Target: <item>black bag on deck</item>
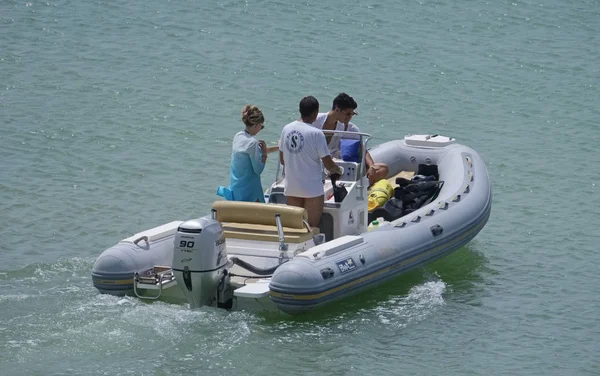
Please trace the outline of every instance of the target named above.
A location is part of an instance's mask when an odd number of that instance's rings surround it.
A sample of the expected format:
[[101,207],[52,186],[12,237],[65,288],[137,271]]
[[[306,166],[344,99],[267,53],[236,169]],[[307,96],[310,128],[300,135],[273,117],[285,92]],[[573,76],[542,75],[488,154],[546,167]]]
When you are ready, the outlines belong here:
[[346,187],[342,185],[337,185],[336,183],[340,176],[339,174],[332,174],[330,177],[333,189],[334,200],[337,204],[337,202],[342,202],[343,200],[346,196],[348,192]]
[[422,180],[414,182],[402,187],[402,186],[395,188],[394,197],[402,202],[404,211],[402,215],[406,215],[431,202],[434,197],[436,196],[444,182],[442,181],[428,181]]
[[399,187],[395,188],[394,193],[394,197],[403,201],[404,204],[411,202],[416,198],[420,196],[429,194],[433,194],[440,185],[441,181],[421,181],[417,182],[413,182],[403,187]]
[[385,203],[383,207],[377,208],[372,212],[368,214],[369,223],[373,220],[377,218],[382,217],[389,222],[399,218],[404,215],[403,204],[404,203],[400,200],[393,197]]

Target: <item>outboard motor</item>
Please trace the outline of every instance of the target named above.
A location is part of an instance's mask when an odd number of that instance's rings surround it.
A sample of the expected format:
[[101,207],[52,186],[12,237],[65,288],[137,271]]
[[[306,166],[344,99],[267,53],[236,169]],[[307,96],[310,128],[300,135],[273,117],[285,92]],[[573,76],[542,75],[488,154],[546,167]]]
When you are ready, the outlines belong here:
[[205,218],[201,218],[183,222],[178,228],[175,238],[172,266],[177,283],[189,302],[191,309],[206,305],[217,305],[222,298],[218,296],[219,292],[224,290],[224,284],[227,276],[225,267],[228,262],[225,240],[222,228],[219,222],[213,219]]

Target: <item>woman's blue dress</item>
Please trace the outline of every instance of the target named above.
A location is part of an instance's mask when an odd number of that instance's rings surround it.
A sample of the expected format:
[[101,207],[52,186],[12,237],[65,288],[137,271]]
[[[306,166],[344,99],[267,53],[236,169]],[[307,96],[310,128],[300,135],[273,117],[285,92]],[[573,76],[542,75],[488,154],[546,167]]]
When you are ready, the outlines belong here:
[[229,200],[256,202],[264,202],[264,193],[261,182],[260,175],[264,169],[265,165],[262,161],[262,153],[257,139],[246,131],[241,131],[234,136],[232,148],[232,154],[230,170],[230,184],[229,189],[221,186],[217,191],[217,194]]

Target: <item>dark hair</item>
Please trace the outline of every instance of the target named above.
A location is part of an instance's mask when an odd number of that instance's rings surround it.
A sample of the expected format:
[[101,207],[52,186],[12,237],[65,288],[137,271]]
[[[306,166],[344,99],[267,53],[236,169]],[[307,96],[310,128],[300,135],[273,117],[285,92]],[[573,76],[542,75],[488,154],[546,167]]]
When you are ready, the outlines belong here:
[[335,97],[333,101],[333,104],[332,109],[335,109],[337,106],[340,110],[344,110],[349,108],[353,109],[353,110],[357,108],[357,104],[356,102],[352,97],[345,93],[341,93]]
[[299,107],[299,111],[302,117],[307,117],[312,115],[319,110],[319,103],[315,97],[311,96],[305,96],[300,102]]

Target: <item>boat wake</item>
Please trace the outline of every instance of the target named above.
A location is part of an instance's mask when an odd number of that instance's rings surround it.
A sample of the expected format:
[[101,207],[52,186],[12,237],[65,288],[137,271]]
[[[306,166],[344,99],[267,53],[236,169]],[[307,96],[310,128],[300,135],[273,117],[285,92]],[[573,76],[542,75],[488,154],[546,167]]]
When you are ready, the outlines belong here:
[[443,296],[446,290],[447,284],[440,280],[438,281],[429,281],[411,288],[407,295],[395,296],[375,307],[374,312],[378,320],[381,324],[388,325],[399,328],[405,327],[411,324],[419,322],[425,319],[435,313],[437,309],[445,304]]

